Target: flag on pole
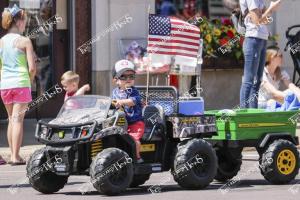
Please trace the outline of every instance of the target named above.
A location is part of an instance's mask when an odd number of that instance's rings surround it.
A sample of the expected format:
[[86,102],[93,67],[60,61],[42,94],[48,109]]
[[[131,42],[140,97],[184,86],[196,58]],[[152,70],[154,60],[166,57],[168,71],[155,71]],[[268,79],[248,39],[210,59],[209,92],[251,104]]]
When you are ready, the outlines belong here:
[[174,57],[176,64],[182,64],[188,66],[196,67],[197,63],[197,58],[199,50],[200,33],[200,29],[196,26],[182,20],[172,17],[149,14],[149,26],[148,45],[147,50],[152,62],[154,67],[156,63],[167,64],[171,64],[171,58]]

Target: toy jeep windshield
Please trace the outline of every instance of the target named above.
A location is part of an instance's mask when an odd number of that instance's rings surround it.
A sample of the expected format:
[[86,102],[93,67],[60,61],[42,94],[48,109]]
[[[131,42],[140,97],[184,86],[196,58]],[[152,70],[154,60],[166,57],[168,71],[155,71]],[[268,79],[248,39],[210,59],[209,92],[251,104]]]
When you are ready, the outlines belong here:
[[107,117],[108,112],[111,105],[111,99],[107,97],[101,96],[94,96],[90,95],[92,96],[78,96],[71,98],[70,98],[65,102],[60,111],[55,119],[50,122],[50,124],[56,124],[63,125],[75,123],[84,123],[90,121],[97,120],[95,121],[100,122],[106,119]]

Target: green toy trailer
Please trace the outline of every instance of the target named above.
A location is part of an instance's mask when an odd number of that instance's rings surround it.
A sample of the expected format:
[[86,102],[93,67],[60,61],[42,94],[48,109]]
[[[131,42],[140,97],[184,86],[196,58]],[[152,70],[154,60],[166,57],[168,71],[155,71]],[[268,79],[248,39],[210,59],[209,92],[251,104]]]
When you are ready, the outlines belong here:
[[296,135],[296,128],[297,124],[295,120],[297,116],[297,111],[266,112],[265,110],[259,109],[238,109],[227,113],[215,111],[207,111],[206,114],[214,114],[216,117],[216,122],[218,135],[212,137],[207,139],[213,145],[216,150],[218,161],[218,169],[215,179],[219,181],[226,181],[236,176],[242,163],[242,149],[245,147],[255,147],[259,155],[259,164],[261,172],[265,179],[274,184],[283,184],[288,183],[294,179],[298,173],[299,169],[299,154],[296,147],[298,144],[298,138]]

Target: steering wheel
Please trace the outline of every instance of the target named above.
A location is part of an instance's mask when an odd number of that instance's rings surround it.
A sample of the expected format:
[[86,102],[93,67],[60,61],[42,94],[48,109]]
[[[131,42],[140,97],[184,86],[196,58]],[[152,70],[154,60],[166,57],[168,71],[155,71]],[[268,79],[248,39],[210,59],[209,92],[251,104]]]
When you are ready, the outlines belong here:
[[112,100],[111,102],[110,109],[116,109],[116,100]]

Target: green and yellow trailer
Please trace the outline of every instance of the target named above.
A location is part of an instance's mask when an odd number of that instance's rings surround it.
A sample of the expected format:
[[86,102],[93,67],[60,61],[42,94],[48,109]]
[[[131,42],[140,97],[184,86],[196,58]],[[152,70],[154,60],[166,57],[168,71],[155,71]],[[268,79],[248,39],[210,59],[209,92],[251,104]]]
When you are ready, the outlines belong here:
[[211,114],[216,116],[216,121],[217,135],[207,139],[214,147],[216,151],[218,159],[218,170],[215,179],[219,181],[226,181],[237,175],[242,163],[242,150],[246,147],[254,147],[257,151],[259,155],[259,167],[261,172],[265,179],[274,184],[283,184],[288,183],[294,179],[298,173],[299,169],[299,153],[296,146],[299,144],[296,134],[298,114],[298,111],[283,111],[269,112],[262,109],[237,109],[235,110],[216,110],[206,111],[205,114]]

